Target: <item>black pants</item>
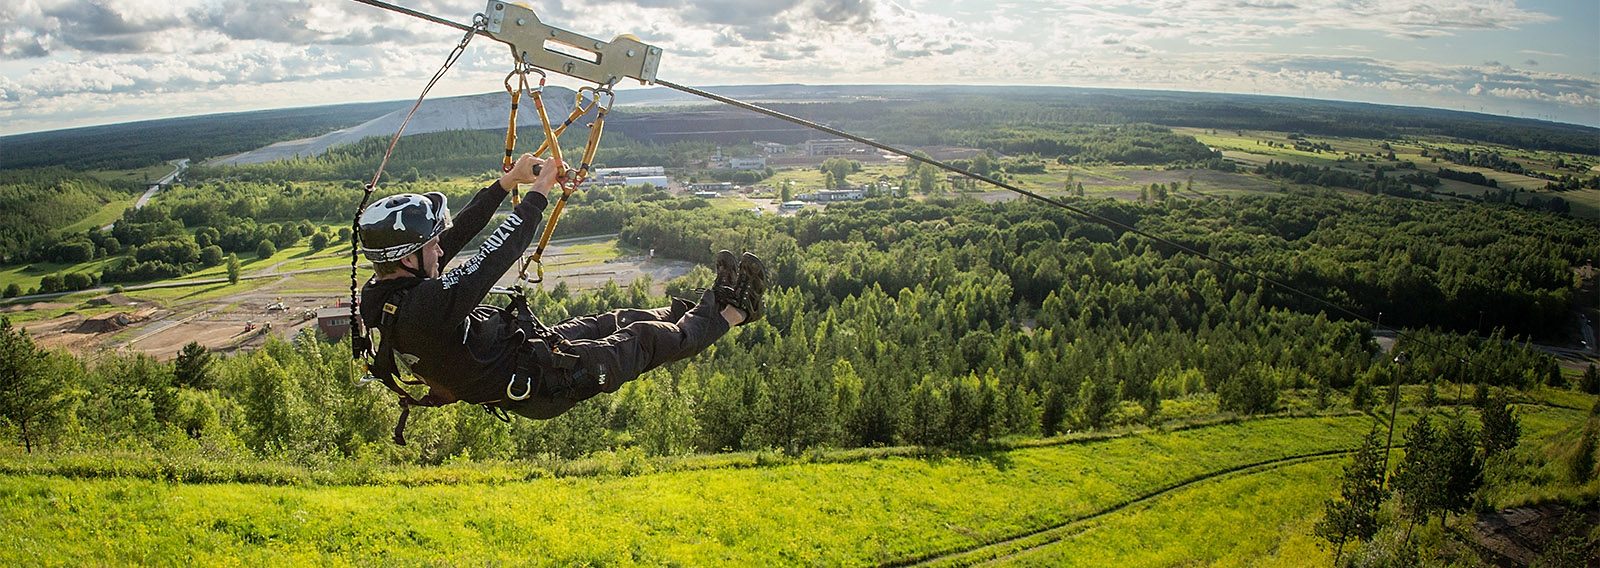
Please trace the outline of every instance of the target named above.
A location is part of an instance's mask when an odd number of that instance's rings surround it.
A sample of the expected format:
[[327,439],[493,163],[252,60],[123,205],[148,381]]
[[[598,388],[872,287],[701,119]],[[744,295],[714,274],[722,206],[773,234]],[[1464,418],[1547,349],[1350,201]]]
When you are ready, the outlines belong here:
[[726,320],[721,317],[712,292],[706,292],[698,305],[676,298],[671,306],[652,309],[621,309],[599,314],[575,317],[554,325],[550,329],[566,341],[559,348],[561,352],[578,356],[578,362],[573,369],[542,368],[535,392],[525,400],[512,402],[506,407],[510,411],[530,418],[547,419],[560,415],[580,402],[603,392],[615,392],[626,382],[660,366],[696,355],[712,344],[730,329]]

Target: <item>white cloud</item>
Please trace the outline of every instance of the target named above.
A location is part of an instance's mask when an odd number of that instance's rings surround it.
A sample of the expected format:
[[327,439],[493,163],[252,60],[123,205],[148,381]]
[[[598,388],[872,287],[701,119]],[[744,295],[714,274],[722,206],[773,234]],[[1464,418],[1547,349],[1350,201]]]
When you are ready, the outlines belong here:
[[[541,18],[597,38],[632,33],[666,49],[660,76],[685,84],[720,84],[794,82],[1055,84],[1270,93],[1448,105],[1452,97],[1514,100],[1595,115],[1596,77],[1522,71],[1499,65],[1458,65],[1378,59],[1361,38],[1390,37],[1415,58],[1434,37],[1469,31],[1511,30],[1553,18],[1506,0],[1417,0],[1331,2],[1318,0],[1127,0],[1090,4],[1037,0],[931,2],[927,0],[704,0],[688,4],[670,0],[540,0],[535,7]],[[12,22],[0,35],[0,115],[9,118],[0,129],[18,131],[28,118],[43,123],[86,100],[102,108],[169,115],[357,100],[410,99],[461,35],[455,30],[345,0],[176,0],[81,3],[64,0],[11,0],[0,3],[0,21]],[[442,94],[496,91],[508,64],[505,47],[480,37],[437,91]],[[405,0],[404,5],[465,23],[480,5],[465,8],[453,0]],[[1323,48],[1302,46],[1300,37],[1331,30],[1350,44]],[[1370,56],[1306,55],[1343,52]],[[1524,49],[1527,55],[1561,56]]]

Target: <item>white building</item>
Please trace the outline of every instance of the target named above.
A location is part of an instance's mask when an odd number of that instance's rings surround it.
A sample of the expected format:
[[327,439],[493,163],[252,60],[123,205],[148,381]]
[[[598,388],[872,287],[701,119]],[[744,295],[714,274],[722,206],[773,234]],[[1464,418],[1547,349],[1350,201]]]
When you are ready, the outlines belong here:
[[812,156],[835,155],[850,154],[863,148],[860,144],[846,139],[819,139],[815,140],[807,140],[804,145],[807,154]]
[[616,176],[628,177],[649,176],[665,176],[665,171],[663,166],[636,166],[634,167],[596,168],[593,172],[593,177]]
[[766,157],[733,157],[727,159],[727,166],[732,169],[737,170],[757,170],[767,167]]
[[865,198],[865,191],[858,189],[845,189],[843,190],[820,190],[813,193],[804,194],[796,197],[797,199],[805,201],[824,202],[847,201],[860,200]]
[[629,186],[642,185],[650,185],[657,188],[665,189],[669,186],[669,181],[667,177],[663,175],[653,175],[651,176],[630,176],[625,178],[623,185]]
[[756,142],[753,144],[765,154],[786,154],[788,149],[787,145],[771,142]]

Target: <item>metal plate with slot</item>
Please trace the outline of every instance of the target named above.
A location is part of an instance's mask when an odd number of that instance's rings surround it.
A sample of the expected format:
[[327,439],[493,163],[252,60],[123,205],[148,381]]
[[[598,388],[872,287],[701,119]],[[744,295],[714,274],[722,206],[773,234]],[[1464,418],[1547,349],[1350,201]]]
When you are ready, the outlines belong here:
[[488,22],[485,32],[491,38],[511,46],[513,55],[536,67],[607,86],[613,85],[624,77],[636,79],[646,85],[654,83],[662,51],[659,47],[644,44],[631,35],[623,35],[606,42],[550,26],[541,22],[530,8],[497,0],[490,0],[485,12]]

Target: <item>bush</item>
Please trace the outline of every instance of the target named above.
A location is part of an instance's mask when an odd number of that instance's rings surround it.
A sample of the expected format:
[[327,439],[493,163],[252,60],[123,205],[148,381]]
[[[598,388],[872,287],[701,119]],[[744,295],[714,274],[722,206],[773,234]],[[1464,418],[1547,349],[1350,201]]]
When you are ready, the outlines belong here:
[[1219,406],[1222,410],[1250,414],[1269,412],[1276,407],[1280,390],[1275,370],[1264,365],[1257,364],[1246,367],[1218,387]]
[[272,241],[263,239],[256,247],[256,253],[259,258],[263,259],[268,258],[276,254],[277,248]]
[[88,273],[78,272],[64,274],[64,285],[67,290],[83,290],[92,287],[95,283],[95,278]]
[[66,290],[64,278],[61,274],[48,274],[41,278],[39,289],[41,293],[52,293],[64,291]]
[[13,298],[22,295],[23,290],[18,283],[10,283],[5,289],[3,295],[4,298]]
[[225,258],[224,253],[220,247],[214,244],[204,247],[200,252],[200,263],[205,266],[215,266],[221,264]]

